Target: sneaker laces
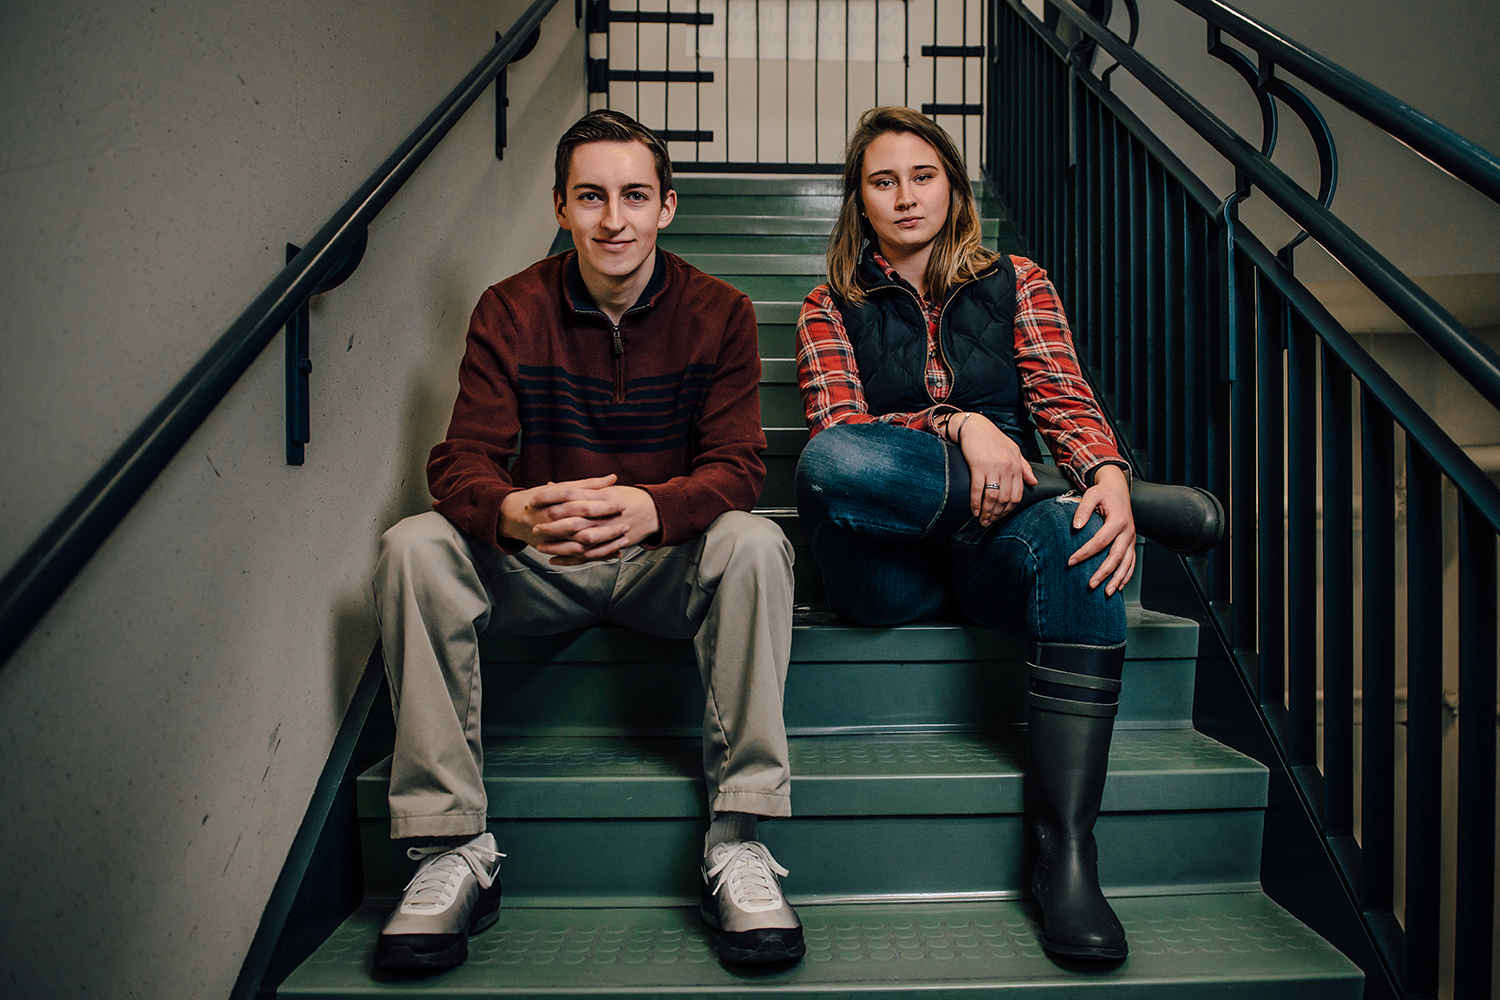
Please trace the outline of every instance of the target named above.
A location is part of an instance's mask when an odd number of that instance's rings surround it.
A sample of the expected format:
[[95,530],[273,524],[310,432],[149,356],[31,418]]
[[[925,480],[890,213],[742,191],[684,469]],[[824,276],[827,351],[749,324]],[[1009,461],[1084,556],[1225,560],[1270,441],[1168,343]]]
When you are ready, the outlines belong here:
[[730,899],[735,906],[747,912],[758,912],[775,909],[782,905],[783,897],[775,875],[787,876],[789,872],[778,864],[764,845],[756,841],[717,845],[710,854],[709,860],[714,864],[704,874],[705,883],[718,876],[712,891],[715,896],[727,885]]
[[464,877],[472,871],[482,889],[489,889],[497,875],[489,871],[487,865],[507,856],[478,842],[476,840],[455,847],[443,844],[408,849],[407,854],[411,860],[425,860],[403,891],[401,911],[409,913],[431,913],[446,910],[456,897]]

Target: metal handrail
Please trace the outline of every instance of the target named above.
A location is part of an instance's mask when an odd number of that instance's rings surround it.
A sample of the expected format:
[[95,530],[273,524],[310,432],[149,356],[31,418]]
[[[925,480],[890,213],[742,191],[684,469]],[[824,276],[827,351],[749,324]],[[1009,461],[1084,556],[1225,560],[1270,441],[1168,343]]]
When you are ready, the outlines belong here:
[[1086,34],[1103,48],[1224,157],[1378,297],[1430,345],[1490,403],[1500,409],[1500,354],[1485,345],[1433,298],[1197,100],[1071,0],[1052,0]]
[[[1332,225],[1314,226],[1327,212],[1222,124],[1069,0],[1053,2],[1237,167],[1237,191],[1221,201],[1017,0],[1006,0],[1006,33],[996,41],[1014,66],[990,99],[1041,111],[1012,115],[992,138],[1007,195],[1018,200],[1017,217],[1058,277],[1080,343],[1100,378],[1101,398],[1131,423],[1141,461],[1154,472],[1223,491],[1238,526],[1231,543],[1187,575],[1238,679],[1295,796],[1283,836],[1315,837],[1322,846],[1277,873],[1278,899],[1296,912],[1312,914],[1365,971],[1371,996],[1433,996],[1445,968],[1451,968],[1455,995],[1488,995],[1493,972],[1495,537],[1500,534],[1500,489],[1294,275],[1289,255],[1270,251],[1238,218],[1238,204],[1257,185],[1343,261],[1358,253],[1393,286],[1411,281]],[[1456,637],[1459,666],[1459,767],[1444,762],[1442,664]],[[1405,859],[1396,852],[1396,677],[1407,669]],[[1450,780],[1457,787],[1458,889],[1452,900],[1438,893],[1440,845],[1449,825],[1437,797]],[[1445,484],[1457,487],[1459,586],[1451,592],[1444,585]],[[1263,47],[1246,80],[1279,100],[1276,52]],[[1397,648],[1397,539],[1406,537],[1406,649]],[[1238,702],[1209,693],[1208,722],[1235,728]],[[1355,676],[1363,687],[1363,731],[1355,747]],[[1405,887],[1405,922],[1397,919],[1397,877]],[[1452,927],[1451,958],[1439,937],[1439,925]],[[1406,455],[1398,478],[1394,448],[1399,440]],[[1210,22],[1210,45],[1229,26]],[[1364,780],[1361,804],[1355,807],[1355,778]],[[1335,881],[1343,899],[1325,907]]]
[[1397,98],[1257,20],[1219,0],[1175,0],[1179,4],[1256,50],[1269,56],[1271,60],[1408,146],[1415,152],[1495,202],[1500,203],[1500,157]]
[[297,309],[336,265],[447,133],[512,60],[558,0],[535,0],[513,26],[273,279],[103,465],[0,580],[0,666],[5,662],[194,432]]

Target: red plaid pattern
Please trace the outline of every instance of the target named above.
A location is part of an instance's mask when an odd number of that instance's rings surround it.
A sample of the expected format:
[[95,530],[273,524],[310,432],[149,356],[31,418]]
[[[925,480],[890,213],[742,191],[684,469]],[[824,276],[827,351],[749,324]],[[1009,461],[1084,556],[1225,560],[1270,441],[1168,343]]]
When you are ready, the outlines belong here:
[[[1090,483],[1092,470],[1105,463],[1127,468],[1088,385],[1080,371],[1059,297],[1043,270],[1027,258],[1011,256],[1016,274],[1015,356],[1025,404],[1059,466],[1079,484]],[[938,330],[943,304],[917,296],[928,324],[927,387],[935,405],[913,413],[870,414],[851,347],[829,285],[823,284],[809,293],[800,313],[796,338],[799,381],[811,434],[838,423],[864,423],[878,420],[939,435],[942,414],[957,411],[943,402],[951,391],[952,377],[938,349]],[[918,294],[878,253],[874,259],[895,282]]]

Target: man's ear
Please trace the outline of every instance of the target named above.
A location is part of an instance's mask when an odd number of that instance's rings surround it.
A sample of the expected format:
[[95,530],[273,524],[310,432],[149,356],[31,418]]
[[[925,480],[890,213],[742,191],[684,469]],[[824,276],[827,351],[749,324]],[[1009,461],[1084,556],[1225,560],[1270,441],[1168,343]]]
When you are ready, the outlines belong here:
[[674,218],[677,205],[677,194],[675,189],[667,192],[663,202],[658,224],[658,229],[664,229]]
[[571,230],[571,226],[567,216],[565,194],[553,190],[554,208],[556,219],[560,228],[564,230]]

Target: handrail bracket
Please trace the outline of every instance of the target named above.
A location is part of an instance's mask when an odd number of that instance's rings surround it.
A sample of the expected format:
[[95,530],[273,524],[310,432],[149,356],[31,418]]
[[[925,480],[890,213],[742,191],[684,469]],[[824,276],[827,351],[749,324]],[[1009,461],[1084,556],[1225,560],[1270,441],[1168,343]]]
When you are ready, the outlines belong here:
[[[288,465],[303,465],[305,460],[305,447],[310,441],[310,374],[313,366],[310,357],[310,295],[322,294],[339,286],[352,275],[362,261],[368,242],[368,230],[363,230],[338,263],[291,315],[286,326],[286,460]],[[288,264],[302,251],[300,246],[287,242],[286,257]]]

